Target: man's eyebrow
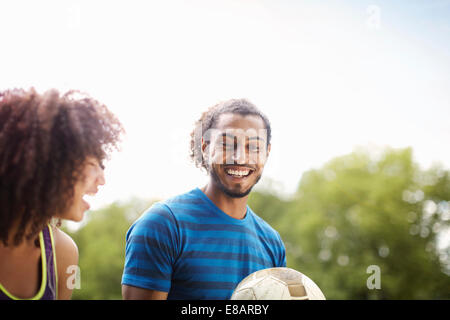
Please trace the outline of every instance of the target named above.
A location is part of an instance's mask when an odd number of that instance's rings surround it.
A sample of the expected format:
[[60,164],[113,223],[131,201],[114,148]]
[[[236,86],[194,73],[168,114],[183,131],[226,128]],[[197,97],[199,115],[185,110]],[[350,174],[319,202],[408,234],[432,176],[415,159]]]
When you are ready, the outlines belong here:
[[[265,142],[266,140],[263,138],[259,136],[252,136],[247,138],[250,140],[260,140]],[[228,137],[232,139],[234,139],[236,136],[232,134],[228,133],[223,133],[219,136],[224,137]]]
[[222,132],[221,137],[228,137],[234,139],[236,136],[232,134],[228,133],[223,133]]
[[249,140],[260,140],[265,142],[265,139],[259,136],[252,136],[254,137],[249,137]]

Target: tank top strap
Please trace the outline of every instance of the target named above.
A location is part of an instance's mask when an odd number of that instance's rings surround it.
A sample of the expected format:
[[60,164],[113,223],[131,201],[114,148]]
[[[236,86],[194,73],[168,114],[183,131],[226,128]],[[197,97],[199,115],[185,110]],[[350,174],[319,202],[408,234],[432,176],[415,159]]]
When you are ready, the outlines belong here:
[[[46,225],[39,235],[41,249],[41,261],[42,265],[41,272],[42,275],[41,279],[42,286],[45,286],[41,295],[42,289],[37,293],[35,297],[29,299],[50,300],[57,300],[57,290],[58,284],[56,262],[55,249],[52,230],[50,225]],[[20,299],[7,292],[0,284],[0,300]]]
[[52,228],[49,224],[42,230],[45,249],[46,260],[47,268],[46,267],[47,275],[47,282],[45,291],[41,299],[46,300],[57,300],[57,277],[56,260]]

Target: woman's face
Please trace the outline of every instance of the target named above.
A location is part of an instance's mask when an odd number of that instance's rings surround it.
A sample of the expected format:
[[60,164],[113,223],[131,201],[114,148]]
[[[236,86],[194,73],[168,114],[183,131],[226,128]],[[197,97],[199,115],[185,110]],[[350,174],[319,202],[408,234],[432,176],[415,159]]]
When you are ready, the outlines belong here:
[[97,158],[93,157],[87,157],[83,165],[80,178],[76,183],[74,189],[74,195],[72,204],[66,212],[58,218],[70,220],[78,222],[82,220],[85,211],[89,210],[90,206],[88,202],[83,198],[87,195],[92,196],[98,192],[98,186],[105,184],[105,181],[103,168]]

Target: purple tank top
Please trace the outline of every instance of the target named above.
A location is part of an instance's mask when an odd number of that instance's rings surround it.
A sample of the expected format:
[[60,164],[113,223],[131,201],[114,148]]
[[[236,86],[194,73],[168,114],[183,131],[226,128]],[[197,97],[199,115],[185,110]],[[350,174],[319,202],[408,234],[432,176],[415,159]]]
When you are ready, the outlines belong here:
[[[57,296],[57,288],[56,267],[54,259],[54,250],[52,240],[51,226],[46,226],[39,235],[41,250],[41,282],[39,290],[37,294],[33,297],[25,300],[56,300]],[[0,285],[0,300],[12,300],[21,299],[13,296],[9,293]]]

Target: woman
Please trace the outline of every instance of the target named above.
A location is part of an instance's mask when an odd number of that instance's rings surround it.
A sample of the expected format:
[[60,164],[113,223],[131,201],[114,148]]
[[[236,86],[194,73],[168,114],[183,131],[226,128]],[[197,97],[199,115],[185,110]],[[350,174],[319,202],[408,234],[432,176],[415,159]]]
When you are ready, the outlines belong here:
[[0,299],[70,299],[72,293],[69,278],[73,273],[67,272],[69,266],[78,265],[78,249],[72,239],[51,222],[61,219],[76,221],[82,220],[84,212],[90,208],[83,196],[96,194],[99,186],[105,183],[102,163],[113,149],[117,149],[118,142],[123,129],[117,118],[103,105],[91,98],[72,91],[61,96],[57,90],[51,90],[41,94],[30,88],[30,90],[11,90],[0,92]]

